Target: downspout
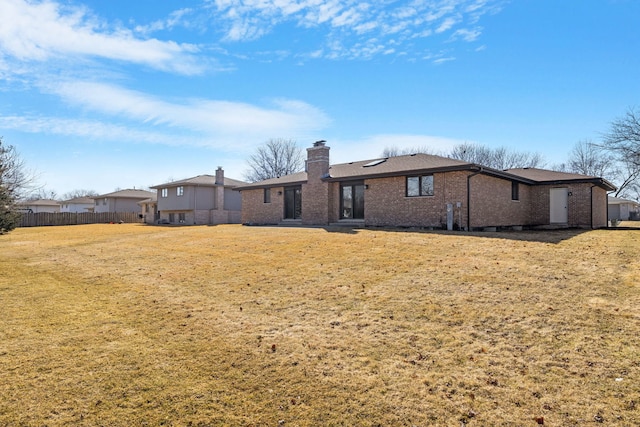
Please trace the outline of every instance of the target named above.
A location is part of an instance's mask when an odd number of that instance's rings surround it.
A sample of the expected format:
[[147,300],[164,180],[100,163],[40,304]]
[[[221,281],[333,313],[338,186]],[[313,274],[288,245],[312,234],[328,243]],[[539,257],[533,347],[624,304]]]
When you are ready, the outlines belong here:
[[[594,225],[593,200],[593,189],[596,185],[592,185],[590,188],[590,218],[591,216],[590,222],[591,220],[590,226],[592,230],[594,229]],[[608,205],[608,196],[607,198],[607,203]],[[608,219],[607,221],[607,226],[608,224]],[[608,210],[608,206],[607,205],[607,210]],[[608,212],[607,215],[608,217]]]
[[608,212],[609,204],[608,200],[610,194],[614,194],[615,192],[615,190],[608,193],[606,193],[606,211],[605,216],[606,224],[606,228],[609,228],[609,216]]
[[198,185],[195,185],[194,188],[194,213],[193,211],[194,217],[193,222],[195,226],[197,223],[196,219],[197,203],[197,191]]
[[478,171],[471,174],[467,176],[467,231],[471,231],[471,218],[470,214],[471,210],[471,184],[470,182],[472,177],[473,177],[483,172],[483,167],[479,167]]

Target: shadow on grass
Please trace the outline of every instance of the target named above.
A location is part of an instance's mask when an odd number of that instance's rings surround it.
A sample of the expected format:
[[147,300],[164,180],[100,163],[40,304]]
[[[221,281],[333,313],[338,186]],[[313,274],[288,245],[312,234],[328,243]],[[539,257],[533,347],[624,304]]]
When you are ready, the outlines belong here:
[[362,230],[372,230],[384,232],[397,232],[412,233],[428,235],[457,236],[474,237],[488,239],[506,239],[510,240],[557,244],[563,241],[573,238],[582,234],[598,230],[609,231],[613,232],[618,231],[636,231],[640,232],[640,227],[616,227],[602,228],[594,230],[590,229],[574,228],[552,229],[543,229],[516,231],[509,230],[487,231],[475,231],[471,232],[463,231],[429,230],[416,228],[388,227],[359,227],[337,226],[331,226],[327,227],[319,227],[328,232],[333,232],[349,234],[355,234]]
[[355,234],[362,230],[376,231],[398,233],[405,233],[424,234],[425,237],[430,235],[472,237],[488,239],[503,239],[556,244],[593,230],[573,228],[569,229],[547,230],[535,230],[513,231],[509,230],[495,231],[475,231],[471,232],[463,231],[429,230],[425,230],[416,228],[372,227],[321,227],[328,232],[334,232],[350,234]]

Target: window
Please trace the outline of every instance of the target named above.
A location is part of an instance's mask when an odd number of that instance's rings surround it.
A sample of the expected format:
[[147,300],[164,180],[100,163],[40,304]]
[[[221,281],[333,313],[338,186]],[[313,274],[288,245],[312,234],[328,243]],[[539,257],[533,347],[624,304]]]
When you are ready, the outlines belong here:
[[162,188],[161,191],[161,197],[165,198],[168,197],[168,189],[166,188]]
[[271,190],[270,188],[266,188],[264,189],[263,202],[266,203],[271,203]]
[[173,213],[169,213],[169,221],[170,223],[174,223],[175,221],[175,214]]
[[511,199],[515,201],[518,201],[519,199],[519,183],[515,181],[512,181],[511,194]]
[[183,186],[179,186],[176,188],[176,192],[177,196],[183,196],[184,192],[184,188]]
[[103,203],[101,204],[106,205],[107,203],[107,198],[104,198],[103,201]]
[[427,196],[433,196],[433,175],[423,175],[425,176],[407,177],[406,194],[408,197]]
[[178,219],[180,223],[185,223],[186,217],[185,218],[185,213],[179,213],[178,215]]

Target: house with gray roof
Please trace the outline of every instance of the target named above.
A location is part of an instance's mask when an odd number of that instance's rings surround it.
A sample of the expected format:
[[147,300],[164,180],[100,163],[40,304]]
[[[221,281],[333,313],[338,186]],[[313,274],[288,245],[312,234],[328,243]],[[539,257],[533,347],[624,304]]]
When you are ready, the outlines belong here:
[[552,227],[573,227],[594,228],[607,227],[607,192],[614,190],[614,186],[603,178],[531,168],[504,170],[498,170],[459,160],[426,154],[415,154],[330,165],[329,148],[322,140],[307,149],[306,171],[236,187],[242,193],[242,224],[287,224],[320,225],[342,224],[369,226],[415,227],[471,230],[489,228]]
[[88,197],[77,197],[60,202],[60,212],[84,213],[85,212],[93,212],[95,207],[95,199]]
[[218,167],[214,175],[199,175],[194,177],[153,186],[151,188],[157,191],[157,199],[155,223],[194,225],[206,225],[236,223],[240,223],[242,202],[240,193],[233,189],[238,186],[247,184],[245,182],[225,177],[223,167]]
[[94,212],[98,213],[111,212],[127,213],[131,212],[140,213],[140,207],[137,203],[153,196],[153,193],[149,191],[137,189],[125,189],[93,197],[92,198],[95,202]]
[[39,199],[35,200],[31,200],[18,202],[17,205],[18,209],[22,212],[35,213],[57,213],[61,211],[60,203],[58,201],[51,199]]
[[154,193],[150,198],[142,200],[138,203],[141,209],[141,215],[144,222],[148,224],[152,224],[158,221],[160,218],[157,207],[157,195],[158,194]]
[[635,201],[627,199],[609,196],[608,201],[608,208],[609,220],[620,220],[624,221],[631,220],[640,220],[640,204]]

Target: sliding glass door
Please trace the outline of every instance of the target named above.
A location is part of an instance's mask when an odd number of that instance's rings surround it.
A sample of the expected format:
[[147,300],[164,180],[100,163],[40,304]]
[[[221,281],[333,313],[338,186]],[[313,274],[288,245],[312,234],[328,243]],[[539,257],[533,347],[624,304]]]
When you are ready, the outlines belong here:
[[363,183],[349,183],[341,185],[341,219],[364,219],[364,193],[365,187]]

